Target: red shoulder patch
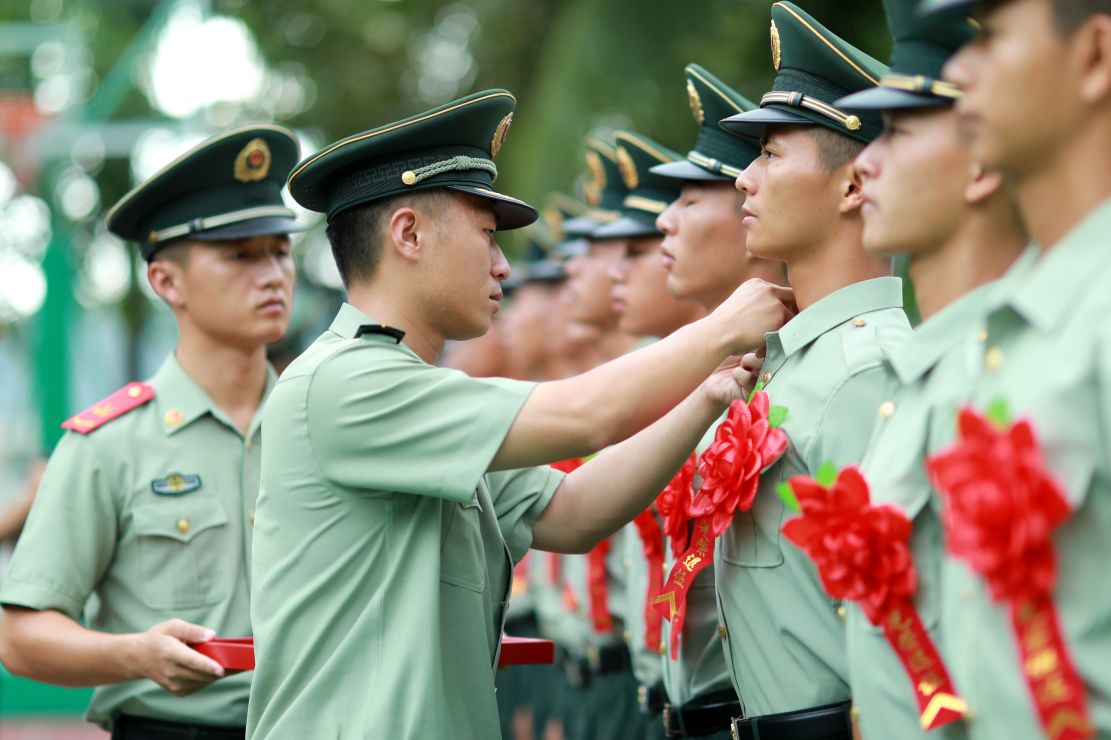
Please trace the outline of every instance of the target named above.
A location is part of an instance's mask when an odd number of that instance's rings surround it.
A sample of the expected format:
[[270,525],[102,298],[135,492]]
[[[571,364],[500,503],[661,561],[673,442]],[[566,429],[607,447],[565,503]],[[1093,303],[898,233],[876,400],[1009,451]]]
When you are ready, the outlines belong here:
[[155,395],[154,389],[146,383],[133,382],[63,423],[61,427],[82,434],[86,434],[115,419],[149,402]]

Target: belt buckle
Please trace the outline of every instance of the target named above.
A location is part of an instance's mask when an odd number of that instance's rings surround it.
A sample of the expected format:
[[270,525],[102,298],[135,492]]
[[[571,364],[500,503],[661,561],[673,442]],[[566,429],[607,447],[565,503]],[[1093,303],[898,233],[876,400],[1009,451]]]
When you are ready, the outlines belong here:
[[739,740],[739,736],[738,719],[731,718],[730,723],[730,731],[732,740]]
[[670,713],[671,705],[668,703],[664,703],[661,714],[665,737],[671,737],[670,718]]

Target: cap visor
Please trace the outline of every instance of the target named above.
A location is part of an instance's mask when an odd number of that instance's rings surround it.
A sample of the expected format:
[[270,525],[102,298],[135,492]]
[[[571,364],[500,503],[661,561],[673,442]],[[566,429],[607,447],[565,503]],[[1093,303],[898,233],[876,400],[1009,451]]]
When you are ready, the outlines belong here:
[[557,262],[550,260],[545,260],[531,264],[525,268],[523,280],[526,284],[551,284],[561,282],[567,279],[567,274],[562,263]]
[[653,236],[661,234],[654,225],[629,217],[622,217],[616,221],[598,228],[591,236],[592,239],[628,238],[646,236]]
[[922,0],[917,7],[917,14],[921,17],[942,11],[953,10],[960,8],[968,10],[977,5],[981,4],[982,0]]
[[954,103],[953,99],[932,95],[915,93],[907,91],[881,87],[872,87],[865,90],[846,96],[835,101],[834,105],[839,108],[847,110],[870,111],[882,111],[945,106]]
[[251,237],[297,233],[305,230],[306,226],[293,219],[279,216],[252,219],[231,224],[221,227],[187,235],[189,239],[208,241],[216,241],[242,239]]
[[492,201],[498,230],[503,231],[517,229],[534,223],[539,217],[539,213],[535,208],[521,200],[490,190],[475,186],[448,185],[447,188],[477,196]]
[[774,108],[767,107],[752,110],[719,121],[719,126],[728,133],[742,138],[759,141],[768,125],[794,124],[817,125],[812,120]]
[[570,259],[586,255],[589,250],[589,242],[584,238],[573,238],[560,243],[554,250],[556,255],[563,259]]
[[590,235],[598,228],[602,225],[601,222],[585,217],[578,217],[562,221],[559,228],[566,237],[586,237]]
[[649,171],[653,174],[674,179],[692,181],[730,182],[735,178],[718,173],[714,173],[685,160],[653,166]]

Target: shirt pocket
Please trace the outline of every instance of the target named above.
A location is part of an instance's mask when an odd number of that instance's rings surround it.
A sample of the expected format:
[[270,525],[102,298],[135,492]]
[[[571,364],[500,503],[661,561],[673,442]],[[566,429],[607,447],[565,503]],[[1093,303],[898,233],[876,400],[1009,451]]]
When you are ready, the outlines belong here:
[[485,553],[482,540],[480,518],[481,508],[476,496],[469,502],[464,504],[446,503],[444,507],[444,537],[441,549],[441,581],[478,592],[483,592],[485,583]]
[[168,504],[141,507],[132,510],[132,524],[138,545],[142,581],[139,591],[144,602],[156,609],[186,609],[213,605],[230,597],[228,573],[232,557],[228,541],[228,517],[219,500],[205,498],[177,499]]
[[[722,536],[720,545],[722,549],[722,560],[727,563],[743,567],[777,567],[785,561],[781,546],[781,529],[786,509],[767,479],[762,484],[749,511],[736,511],[731,525]],[[782,473],[778,470],[771,474],[777,481],[782,478]]]

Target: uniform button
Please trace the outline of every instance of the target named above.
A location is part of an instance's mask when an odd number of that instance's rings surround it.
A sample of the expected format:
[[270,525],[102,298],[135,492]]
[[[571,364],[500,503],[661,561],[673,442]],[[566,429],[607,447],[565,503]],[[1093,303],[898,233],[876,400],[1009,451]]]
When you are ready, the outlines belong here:
[[174,426],[180,424],[183,419],[183,415],[181,411],[177,409],[172,409],[167,411],[164,417],[164,420],[167,425]]
[[632,562],[631,558],[625,558],[623,562],[624,562],[624,567],[629,568],[632,566]]
[[895,413],[896,407],[893,401],[888,400],[880,404],[879,413],[882,418],[890,418]]
[[866,321],[861,318],[857,318],[852,320],[852,325],[858,328],[866,326]]
[[132,386],[128,391],[128,396],[132,398],[138,398],[142,393],[142,389],[138,386]]
[[761,377],[762,382],[767,383],[771,381],[772,375],[770,372],[764,372]]
[[666,644],[664,640],[661,640],[658,647],[659,652],[662,656],[666,654]]
[[255,523],[255,512],[251,512],[249,516],[249,520],[252,525]]
[[999,369],[1002,367],[1004,360],[1003,351],[998,347],[992,347],[985,352],[984,362],[987,369],[994,371]]
[[727,637],[727,628],[722,624],[717,625],[717,633],[720,639],[725,640]]
[[976,335],[976,340],[981,343],[985,343],[988,337],[988,333],[987,329],[980,329]]
[[190,524],[187,518],[180,518],[177,523],[177,528],[181,534],[187,534],[190,529]]
[[840,621],[844,622],[846,618],[846,610],[843,605],[839,605],[836,609],[836,614]]
[[253,450],[254,446],[253,440],[247,440],[245,445],[247,450]]
[[850,718],[851,722],[855,724],[858,723],[860,714],[859,710],[854,703],[850,708]]
[[626,644],[630,643],[632,638],[631,632],[628,630],[623,631],[623,639]]

